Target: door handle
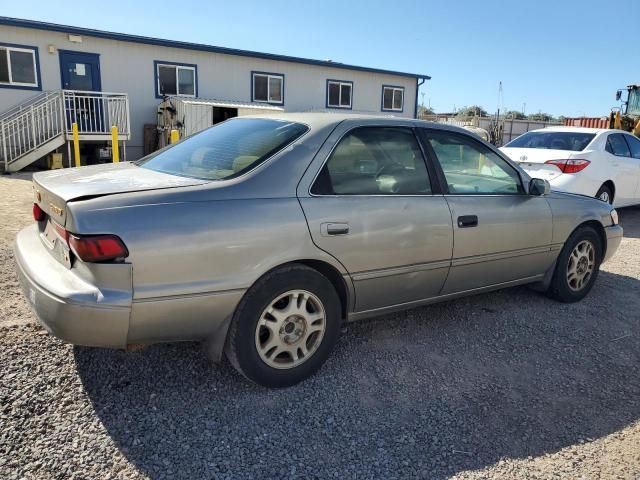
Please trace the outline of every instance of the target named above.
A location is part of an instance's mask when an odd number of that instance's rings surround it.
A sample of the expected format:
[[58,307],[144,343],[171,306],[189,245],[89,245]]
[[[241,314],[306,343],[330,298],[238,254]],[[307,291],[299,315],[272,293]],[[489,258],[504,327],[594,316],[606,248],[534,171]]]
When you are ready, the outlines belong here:
[[465,228],[474,227],[478,226],[478,217],[475,215],[467,215],[463,216],[459,216],[457,220],[458,227],[461,228]]
[[347,235],[349,232],[349,223],[322,223],[321,226],[321,234],[324,236],[330,236]]

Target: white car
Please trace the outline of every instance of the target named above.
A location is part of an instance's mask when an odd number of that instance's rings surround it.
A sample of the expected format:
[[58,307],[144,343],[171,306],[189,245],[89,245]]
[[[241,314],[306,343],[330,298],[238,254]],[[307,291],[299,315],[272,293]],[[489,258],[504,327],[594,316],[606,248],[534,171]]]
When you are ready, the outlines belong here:
[[526,132],[500,149],[525,169],[530,176],[548,180],[554,190],[593,196],[618,207],[640,204],[640,140],[632,135],[620,130],[573,127],[552,127]]

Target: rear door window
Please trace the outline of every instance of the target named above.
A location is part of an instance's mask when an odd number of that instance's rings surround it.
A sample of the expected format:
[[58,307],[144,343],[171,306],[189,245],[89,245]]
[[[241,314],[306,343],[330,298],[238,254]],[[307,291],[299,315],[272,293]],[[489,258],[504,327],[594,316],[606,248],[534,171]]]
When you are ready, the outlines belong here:
[[320,172],[311,190],[311,194],[322,195],[417,195],[432,194],[427,168],[415,135],[411,129],[394,127],[361,127],[350,131],[339,142]]
[[640,140],[636,138],[629,135],[625,135],[624,137],[629,147],[631,154],[632,158],[640,159]]
[[616,156],[625,157],[631,157],[631,153],[627,144],[622,134],[610,134],[607,140],[606,150],[610,153]]

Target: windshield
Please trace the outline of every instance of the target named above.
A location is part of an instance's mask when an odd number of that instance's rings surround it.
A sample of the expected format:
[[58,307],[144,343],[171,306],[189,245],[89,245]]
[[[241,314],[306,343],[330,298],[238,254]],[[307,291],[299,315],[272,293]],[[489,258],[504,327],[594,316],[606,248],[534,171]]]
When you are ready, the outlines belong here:
[[524,148],[547,149],[575,151],[583,151],[595,136],[595,134],[578,132],[562,132],[552,131],[546,132],[543,131],[539,132],[527,132],[506,145],[507,148]]
[[137,164],[142,167],[160,172],[209,180],[222,180],[236,177],[252,169],[295,140],[307,131],[308,127],[302,124],[273,119],[237,118],[219,124],[142,159]]

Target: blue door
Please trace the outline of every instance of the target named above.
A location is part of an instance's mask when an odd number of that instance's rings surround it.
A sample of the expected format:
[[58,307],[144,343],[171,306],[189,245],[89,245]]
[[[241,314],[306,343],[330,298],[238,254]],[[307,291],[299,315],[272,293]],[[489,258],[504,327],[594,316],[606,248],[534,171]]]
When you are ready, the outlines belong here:
[[87,92],[99,92],[101,88],[99,54],[59,50],[62,89],[76,91],[72,94],[65,94],[65,105],[67,124],[67,128],[71,130],[71,124],[75,122],[78,126],[80,133],[88,133],[105,132],[104,117],[105,119],[103,100],[99,94],[92,94]]
[[99,55],[90,53],[78,52],[64,50],[60,50],[59,54],[61,70],[62,89],[89,91],[101,91],[101,85],[99,59]]

